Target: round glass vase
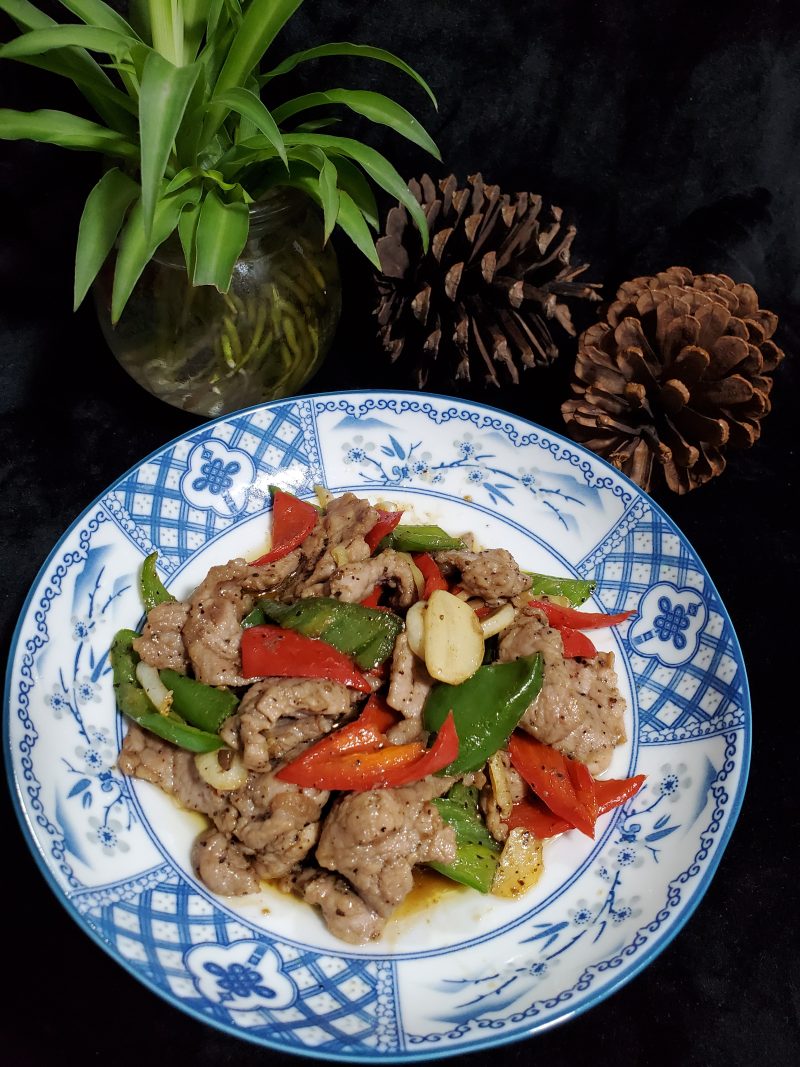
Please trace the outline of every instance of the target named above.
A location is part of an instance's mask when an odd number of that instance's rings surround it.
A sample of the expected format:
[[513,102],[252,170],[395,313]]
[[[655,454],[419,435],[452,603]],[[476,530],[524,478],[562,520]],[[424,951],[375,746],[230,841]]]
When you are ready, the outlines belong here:
[[251,207],[249,238],[235,266],[229,291],[223,295],[214,286],[191,286],[177,234],[164,243],[147,265],[115,327],[111,322],[112,261],[101,273],[94,288],[102,332],[117,360],[140,385],[167,403],[196,414],[215,416],[257,403],[297,393],[318,368],[331,344],[341,310],[341,289],[336,256],[330,244],[323,246],[323,224],[307,197],[293,189],[275,189]]

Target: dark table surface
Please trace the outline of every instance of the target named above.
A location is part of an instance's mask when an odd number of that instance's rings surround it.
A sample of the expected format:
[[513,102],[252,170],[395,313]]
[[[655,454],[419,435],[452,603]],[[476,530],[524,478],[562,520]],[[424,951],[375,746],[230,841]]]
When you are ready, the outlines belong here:
[[[449,167],[463,177],[477,169],[507,188],[541,191],[574,211],[579,227],[578,251],[610,293],[624,278],[682,262],[696,270],[722,270],[753,285],[781,319],[777,340],[787,352],[761,439],[751,451],[733,456],[723,477],[686,497],[656,496],[704,560],[734,621],[749,670],[755,736],[750,781],[739,821],[708,892],[681,934],[630,985],[568,1025],[502,1050],[505,1061],[520,1064],[532,1057],[564,1062],[720,1064],[800,1062],[800,960],[796,767],[799,737],[794,671],[798,551],[795,519],[798,337],[800,329],[800,203],[797,159],[800,142],[800,22],[791,3],[704,5],[667,0],[648,16],[624,1],[600,4],[332,4],[323,17],[304,12],[286,43],[288,52],[300,41],[348,38],[389,45],[426,71],[443,101],[438,116],[425,116]],[[71,261],[81,202],[97,171],[91,158],[22,143],[0,149],[0,522],[0,633],[7,648],[28,588],[51,548],[76,515],[132,463],[202,420],[161,404],[129,380],[105,348],[90,307],[70,313]],[[175,1063],[248,1065],[290,1058],[236,1041],[177,1012],[126,974],[71,921],[39,874],[6,798],[4,958],[12,992],[3,1013],[0,1057],[11,1065],[113,1061],[120,1067]],[[378,353],[373,334],[371,278],[363,263],[341,248],[346,305],[333,351],[308,391],[399,384]],[[557,430],[573,349],[568,342],[554,369],[529,373],[518,389],[471,394]],[[44,74],[0,69],[0,106],[68,106]],[[381,137],[403,174],[420,174],[425,160]],[[495,1063],[492,1050],[467,1057],[473,1063]]]

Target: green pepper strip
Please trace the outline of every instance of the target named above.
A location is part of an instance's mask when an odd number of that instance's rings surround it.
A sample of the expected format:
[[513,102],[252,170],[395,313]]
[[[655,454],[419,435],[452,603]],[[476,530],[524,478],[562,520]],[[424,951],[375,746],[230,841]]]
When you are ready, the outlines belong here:
[[523,571],[533,580],[529,592],[535,596],[562,596],[568,599],[571,605],[577,607],[584,603],[593,593],[597,585],[596,581],[592,581],[557,577],[545,575],[529,571]]
[[492,754],[504,746],[523,714],[540,693],[544,667],[539,653],[506,663],[496,663],[482,666],[466,681],[458,685],[439,684],[433,687],[426,701],[423,713],[423,722],[426,729],[433,731],[440,729],[448,713],[452,709],[460,744],[459,755],[441,774],[458,775],[480,769]]
[[146,612],[148,612],[158,605],[175,601],[175,597],[169,593],[159,578],[156,568],[158,552],[155,551],[146,557],[142,566],[140,579],[141,593]]
[[391,612],[367,608],[357,604],[345,603],[329,597],[311,597],[302,599],[288,605],[264,598],[259,604],[265,619],[309,637],[322,640],[344,654],[351,656],[361,669],[368,670],[377,666],[391,655],[398,634],[402,628],[402,620]]
[[386,548],[390,547],[398,551],[417,553],[457,550],[464,549],[464,542],[459,538],[453,537],[440,527],[436,525],[405,525],[401,524],[378,544],[378,550],[382,551]]
[[218,732],[223,722],[233,714],[239,703],[238,698],[230,690],[206,685],[170,669],[159,671],[161,680],[173,694],[172,709],[192,726],[214,733]]
[[241,625],[244,630],[256,625],[264,625],[266,622],[266,617],[262,608],[258,605],[251,610],[251,611],[242,621]]
[[450,865],[434,862],[429,864],[433,869],[457,882],[464,884],[485,894],[490,891],[498,864],[501,848],[488,831],[478,811],[477,800],[478,792],[476,788],[457,783],[444,798],[438,798],[433,800],[443,820],[454,828],[456,836],[456,857]]
[[110,654],[116,698],[120,711],[143,728],[180,747],[195,752],[208,752],[221,748],[224,744],[218,736],[188,725],[174,712],[163,715],[155,710],[144,689],[139,685],[135,671],[138,659],[132,643],[139,636],[135,631],[123,629],[117,633],[112,644]]

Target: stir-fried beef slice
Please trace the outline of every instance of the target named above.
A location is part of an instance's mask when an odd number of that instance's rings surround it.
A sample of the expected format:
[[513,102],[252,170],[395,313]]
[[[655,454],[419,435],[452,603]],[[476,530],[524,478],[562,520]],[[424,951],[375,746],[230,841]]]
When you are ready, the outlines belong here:
[[413,573],[408,556],[391,549],[387,549],[376,556],[343,566],[330,582],[330,592],[332,596],[349,603],[357,603],[363,600],[374,588],[377,584],[387,585],[394,590],[394,601],[399,608],[408,608],[417,598],[417,591]]
[[252,868],[252,862],[229,837],[215,828],[210,828],[197,838],[192,849],[192,865],[198,877],[211,891],[224,896],[235,896],[256,892],[259,888],[259,880]]
[[308,904],[320,906],[324,921],[333,935],[351,944],[361,944],[376,940],[382,935],[386,920],[371,909],[344,879],[332,873],[309,870],[304,873],[305,877],[297,881],[295,890]]
[[[411,652],[405,632],[401,632],[397,637],[394,648],[387,699],[389,706],[403,714],[405,722],[397,725],[398,737],[391,733],[391,740],[396,743],[412,740],[421,732],[421,716],[425,701],[433,685],[433,680],[428,673],[423,662]],[[407,727],[401,733],[400,727]],[[413,726],[413,732],[408,728]]]
[[453,569],[461,573],[460,583],[465,591],[471,595],[480,597],[493,606],[516,596],[530,588],[531,578],[521,572],[512,555],[506,549],[492,549],[478,552],[457,550],[435,553],[436,563],[448,570]]
[[181,602],[169,602],[154,606],[148,614],[142,636],[134,640],[133,647],[143,661],[157,669],[171,669],[183,674],[187,674],[188,658],[182,634],[182,630],[188,615],[189,605]]
[[245,786],[229,795],[231,802],[240,813],[233,829],[234,839],[242,845],[245,854],[252,855],[255,873],[264,878],[275,878],[286,874],[306,857],[319,838],[319,819],[330,794],[312,788],[304,789],[281,781],[271,772],[261,774],[251,773]]
[[494,762],[494,774],[502,776],[502,788],[495,790],[493,780],[485,781],[481,789],[479,799],[489,831],[496,840],[505,841],[509,832],[505,820],[509,817],[513,805],[524,797],[528,791],[528,786],[511,764],[509,753],[505,750],[497,753]]
[[549,626],[544,614],[528,607],[518,618],[517,623],[505,632],[499,643],[499,659],[506,662],[539,651],[544,659],[544,679],[541,693],[523,716],[519,725],[541,741],[587,764],[594,775],[607,768],[615,747],[625,740],[624,720],[625,703],[619,691],[611,653],[600,653],[592,659],[564,659],[561,635]]
[[258,771],[268,770],[273,761],[281,758],[302,743],[313,740],[329,732],[339,719],[351,710],[350,691],[343,685],[328,680],[297,678],[270,678],[255,683],[247,690],[236,713],[227,720],[219,733],[231,748],[240,749],[245,767]]
[[370,550],[364,538],[376,523],[378,516],[377,512],[368,502],[349,492],[330,501],[324,514],[300,547],[301,558],[296,577],[282,589],[280,595],[282,600],[290,601],[300,597],[328,595],[330,580],[342,564],[369,559]]
[[192,753],[171,744],[131,723],[124,741],[118,760],[119,769],[126,775],[151,782],[176,799],[183,807],[209,816],[220,830],[231,831],[236,821],[237,813],[228,800],[227,796],[216,791],[200,776]]
[[224,565],[211,568],[203,582],[196,589],[189,600],[188,617],[183,628],[183,638],[196,679],[208,685],[241,685],[246,683],[241,676],[241,621],[254,605],[254,594],[278,588],[297,567],[299,554],[293,553],[283,559],[260,567],[254,567],[242,559],[235,559]]
[[444,823],[435,807],[416,786],[348,794],[339,799],[325,821],[316,854],[317,862],[326,869],[339,872],[349,881],[369,908],[385,918],[401,903],[413,886],[412,873],[415,864],[434,861],[448,863],[455,859],[455,835],[452,828]]

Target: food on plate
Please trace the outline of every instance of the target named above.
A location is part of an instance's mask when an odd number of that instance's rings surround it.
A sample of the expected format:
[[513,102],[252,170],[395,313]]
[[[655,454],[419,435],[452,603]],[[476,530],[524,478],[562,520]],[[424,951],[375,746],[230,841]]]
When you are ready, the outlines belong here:
[[543,839],[574,829],[593,837],[597,819],[635,794],[644,779],[598,780],[625,735],[623,699],[618,689],[612,653],[598,652],[584,631],[620,624],[630,612],[608,615],[578,610],[594,589],[589,581],[527,573],[503,547],[480,549],[469,534],[457,538],[438,526],[403,523],[401,511],[381,509],[350,493],[337,497],[320,492],[321,507],[274,489],[272,549],[251,563],[239,558],[213,567],[185,601],[176,601],[158,578],[155,553],[145,560],[140,581],[147,617],[141,634],[120,630],[110,651],[118,706],[130,722],[118,761],[123,773],[151,782],[209,822],[191,851],[196,875],[213,891],[225,896],[255,893],[266,880],[318,907],[332,934],[353,944],[374,940],[412,888],[415,868],[425,865],[479,892],[515,898],[535,884],[543,869]]

